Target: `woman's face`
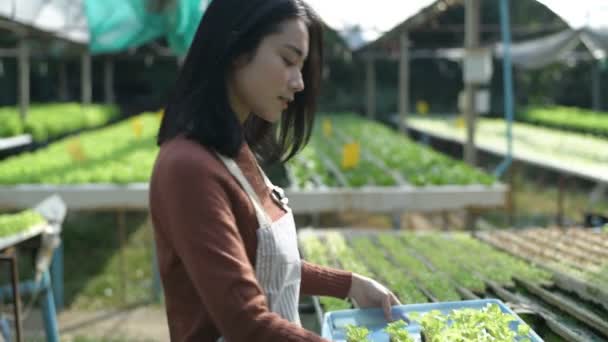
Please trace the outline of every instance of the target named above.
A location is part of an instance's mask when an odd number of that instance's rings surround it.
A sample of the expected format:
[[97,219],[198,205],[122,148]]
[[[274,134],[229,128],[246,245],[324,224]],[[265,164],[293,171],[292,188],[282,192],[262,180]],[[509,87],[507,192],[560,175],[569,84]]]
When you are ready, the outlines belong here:
[[299,19],[293,19],[284,22],[281,26],[281,30],[277,33],[266,36],[261,42],[254,56],[250,59],[243,57],[235,62],[233,71],[228,80],[228,92],[231,106],[242,122],[251,114],[256,115],[265,120],[272,123],[277,122],[296,94],[304,89],[304,85],[301,70],[308,55],[309,45],[309,37],[308,30],[304,22]]

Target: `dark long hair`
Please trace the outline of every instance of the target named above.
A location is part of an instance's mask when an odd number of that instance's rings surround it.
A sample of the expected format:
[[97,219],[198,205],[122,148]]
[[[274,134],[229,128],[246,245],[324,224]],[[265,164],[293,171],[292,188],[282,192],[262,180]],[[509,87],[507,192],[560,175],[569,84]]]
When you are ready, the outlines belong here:
[[[311,135],[322,69],[322,23],[314,11],[301,0],[213,0],[204,14],[166,107],[157,140],[158,146],[181,134],[228,157],[235,157],[245,140],[263,163],[287,161],[306,145]],[[254,55],[263,38],[280,30],[282,22],[296,18],[304,20],[309,30],[309,55],[303,66],[302,73],[305,89],[295,95],[294,100],[284,112],[277,127],[255,115],[251,115],[242,126],[230,105],[227,94],[226,77],[237,57]]]

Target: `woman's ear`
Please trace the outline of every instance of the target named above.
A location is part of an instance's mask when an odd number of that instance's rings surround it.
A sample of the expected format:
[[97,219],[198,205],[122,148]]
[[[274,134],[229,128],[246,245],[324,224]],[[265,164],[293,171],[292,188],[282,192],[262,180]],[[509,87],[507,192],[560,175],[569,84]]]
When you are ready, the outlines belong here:
[[237,57],[233,60],[231,64],[233,69],[238,69],[244,67],[249,61],[249,56],[246,55],[248,54],[244,54]]

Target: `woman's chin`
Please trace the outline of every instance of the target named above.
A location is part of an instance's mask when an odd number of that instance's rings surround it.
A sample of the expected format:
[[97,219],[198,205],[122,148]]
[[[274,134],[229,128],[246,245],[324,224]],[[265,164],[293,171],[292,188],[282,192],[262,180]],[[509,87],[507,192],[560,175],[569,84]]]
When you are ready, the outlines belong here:
[[282,115],[281,111],[277,113],[268,113],[257,115],[260,118],[272,124],[276,123],[281,119]]

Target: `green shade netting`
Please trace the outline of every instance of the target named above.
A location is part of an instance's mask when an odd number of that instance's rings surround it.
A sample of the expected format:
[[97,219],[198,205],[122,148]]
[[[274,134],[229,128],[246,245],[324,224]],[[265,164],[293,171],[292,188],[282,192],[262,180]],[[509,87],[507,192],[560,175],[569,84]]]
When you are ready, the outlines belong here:
[[211,0],[175,0],[165,1],[162,10],[153,10],[150,5],[150,0],[85,0],[84,4],[90,32],[90,51],[95,54],[116,52],[140,46],[155,39],[165,36],[171,49],[178,55],[185,55],[191,43],[203,13]]

